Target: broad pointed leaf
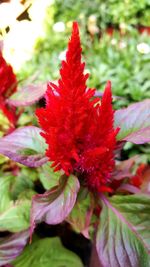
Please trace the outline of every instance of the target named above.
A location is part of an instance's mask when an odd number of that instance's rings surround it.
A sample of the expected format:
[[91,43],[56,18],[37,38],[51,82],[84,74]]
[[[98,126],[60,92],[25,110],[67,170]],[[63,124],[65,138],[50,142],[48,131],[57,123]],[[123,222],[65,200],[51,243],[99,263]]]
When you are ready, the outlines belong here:
[[99,256],[100,262],[102,267],[149,267],[150,259],[148,254],[150,247],[150,200],[149,196],[145,195],[114,196],[108,200],[105,196],[101,195],[103,202],[103,207],[100,218],[100,222],[96,241],[97,251]]
[[48,224],[58,224],[64,221],[65,219],[71,211],[75,203],[78,191],[79,191],[79,183],[78,179],[74,176],[73,175],[69,177],[62,177],[61,181],[59,186],[52,189],[43,194],[36,195],[33,197],[31,213],[31,233],[33,232],[35,224],[43,221],[47,223]]
[[16,107],[27,106],[31,105],[35,103],[41,98],[43,97],[46,91],[47,86],[45,84],[37,85],[31,85],[33,84],[26,86],[22,88],[21,88],[15,93],[7,100],[8,104],[12,105]]
[[26,126],[28,127],[23,127],[16,130],[10,134],[2,138],[0,138],[0,154],[4,155],[15,161],[25,165],[29,167],[37,167],[42,165],[47,162],[47,157],[45,157],[45,153],[46,145],[43,138],[42,138],[40,134],[41,130],[37,127],[33,126]]
[[115,112],[115,127],[120,127],[120,130],[117,136],[117,140],[120,141],[128,141],[137,144],[142,144],[148,142],[150,142],[150,100],[146,100],[141,102],[133,104],[126,108],[119,110]]
[[0,266],[4,266],[3,265],[8,263],[12,261],[18,256],[19,256],[22,251],[24,248],[27,242],[29,236],[29,232],[28,230],[26,231],[15,234],[13,234],[9,236],[4,238],[0,238]]
[[25,230],[29,228],[30,220],[30,211],[31,201],[29,200],[19,200],[21,201],[16,201],[14,204],[12,200],[12,203],[10,207],[6,210],[4,212],[0,213],[0,231],[4,231],[17,232]]
[[12,263],[14,267],[31,267],[29,266],[36,267],[83,267],[83,265],[79,257],[74,253],[65,248],[64,248],[59,239],[60,238],[54,237],[56,238],[46,238],[39,240],[37,240],[30,245],[28,245],[20,256]]

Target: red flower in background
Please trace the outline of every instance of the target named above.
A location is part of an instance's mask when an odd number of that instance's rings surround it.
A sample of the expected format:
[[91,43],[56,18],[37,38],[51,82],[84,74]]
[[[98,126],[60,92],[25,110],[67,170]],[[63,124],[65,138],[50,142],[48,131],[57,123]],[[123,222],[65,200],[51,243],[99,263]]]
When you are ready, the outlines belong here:
[[138,168],[135,175],[130,179],[130,183],[135,186],[139,188],[141,187],[139,186],[141,186],[144,179],[143,180],[144,174],[145,170],[146,172],[147,166],[147,165],[143,163],[138,167]]
[[36,114],[43,131],[41,134],[45,139],[48,146],[46,154],[52,162],[52,167],[55,167],[54,171],[63,169],[67,176],[73,173],[77,172],[80,176],[85,181],[89,188],[99,191],[109,191],[111,190],[107,185],[111,178],[111,173],[114,167],[114,151],[116,144],[116,135],[118,131],[113,129],[113,119],[114,113],[111,102],[112,102],[111,85],[109,81],[107,84],[101,102],[99,98],[93,98],[96,89],[87,89],[86,82],[89,74],[84,74],[84,68],[85,64],[81,62],[81,51],[80,40],[78,28],[78,24],[74,21],[72,35],[68,45],[68,50],[66,54],[66,60],[62,62],[62,66],[60,72],[61,78],[58,82],[58,86],[52,83],[48,84],[46,95],[46,108],[37,109]]
[[15,123],[17,119],[17,117],[15,113],[16,109],[14,108],[10,108],[6,103],[7,98],[8,98],[16,91],[17,87],[17,80],[12,68],[9,64],[8,65],[3,57],[1,51],[0,53],[0,108],[8,119],[11,124],[12,128]]
[[0,54],[0,95],[4,97],[4,98],[8,98],[13,93],[17,90],[16,89],[17,80],[12,68],[10,65],[6,63],[5,59],[3,57],[1,51]]

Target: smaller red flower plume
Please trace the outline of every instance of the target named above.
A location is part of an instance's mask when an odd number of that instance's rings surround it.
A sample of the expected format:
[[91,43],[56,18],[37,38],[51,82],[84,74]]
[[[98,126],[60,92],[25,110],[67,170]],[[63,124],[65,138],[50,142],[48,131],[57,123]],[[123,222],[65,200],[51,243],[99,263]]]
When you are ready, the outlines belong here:
[[145,169],[146,171],[147,165],[143,163],[142,162],[138,168],[135,175],[130,179],[130,183],[135,186],[139,188],[140,188],[141,184],[142,185]]
[[2,98],[7,98],[13,94],[16,90],[16,88],[17,80],[12,68],[9,64],[8,65],[3,57],[1,51],[0,53],[0,96],[4,97]]
[[112,102],[111,86],[110,82],[108,82],[103,96],[101,102],[99,98],[93,98],[96,89],[87,89],[86,82],[89,74],[84,74],[84,68],[85,64],[81,62],[81,50],[78,25],[75,21],[73,25],[72,35],[68,45],[68,50],[66,54],[66,60],[62,62],[62,66],[60,72],[61,78],[58,82],[58,86],[52,83],[48,84],[46,95],[46,108],[37,109],[36,114],[43,131],[41,134],[45,139],[48,146],[46,154],[52,162],[52,167],[55,167],[54,171],[62,169],[69,177],[70,173],[77,173],[81,180],[85,181],[87,186],[91,189],[99,191],[108,191],[110,190],[107,185],[111,178],[111,173],[114,167],[114,151],[116,144],[116,135],[118,130],[114,130],[113,125],[113,117],[114,113],[111,102]]
[[10,123],[14,124],[16,120],[15,110],[14,108],[10,109],[6,103],[6,99],[8,98],[16,91],[17,87],[17,80],[12,68],[9,64],[8,65],[2,55],[1,50],[0,52],[0,108],[6,116],[10,122]]

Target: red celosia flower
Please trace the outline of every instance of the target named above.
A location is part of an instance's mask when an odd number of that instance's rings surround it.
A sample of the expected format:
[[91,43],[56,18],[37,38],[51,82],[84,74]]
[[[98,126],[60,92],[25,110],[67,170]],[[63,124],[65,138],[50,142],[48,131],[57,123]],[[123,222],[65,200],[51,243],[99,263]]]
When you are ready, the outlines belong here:
[[7,117],[10,122],[10,123],[14,124],[17,119],[16,115],[15,114],[15,108],[10,109],[6,103],[6,99],[12,95],[16,90],[17,80],[12,68],[9,64],[8,65],[3,57],[1,51],[0,53],[0,108]]
[[46,154],[53,163],[51,167],[55,167],[55,171],[63,169],[67,176],[71,173],[77,173],[86,183],[91,189],[102,191],[109,191],[107,184],[110,180],[112,171],[114,167],[114,151],[116,144],[116,135],[118,131],[113,129],[113,117],[114,113],[111,102],[112,102],[111,86],[110,82],[107,83],[104,94],[101,101],[98,98],[94,99],[95,89],[87,89],[86,82],[89,74],[84,74],[84,68],[85,64],[81,62],[81,50],[78,28],[78,24],[74,21],[72,35],[68,45],[68,50],[66,54],[66,60],[62,62],[62,66],[60,72],[61,78],[58,82],[58,86],[49,82],[46,94],[46,108],[37,109],[36,114],[43,131],[41,134],[45,139],[48,146]]

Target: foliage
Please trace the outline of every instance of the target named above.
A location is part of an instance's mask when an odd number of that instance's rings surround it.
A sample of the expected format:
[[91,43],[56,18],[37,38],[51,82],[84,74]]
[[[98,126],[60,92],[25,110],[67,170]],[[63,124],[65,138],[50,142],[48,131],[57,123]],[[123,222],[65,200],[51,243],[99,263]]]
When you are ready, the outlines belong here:
[[[149,231],[150,219],[149,215],[150,199],[150,167],[147,162],[150,158],[150,150],[146,143],[150,141],[150,100],[150,84],[149,80],[150,54],[149,37],[145,34],[139,34],[138,30],[143,31],[138,25],[148,25],[150,1],[121,1],[111,0],[107,1],[100,0],[89,1],[56,0],[47,10],[43,33],[36,44],[33,56],[19,71],[17,75],[18,84],[15,93],[8,95],[10,88],[6,88],[5,105],[10,113],[16,112],[16,119],[12,129],[8,115],[2,108],[0,115],[0,152],[0,233],[0,266],[28,267],[32,265],[41,267],[46,266],[57,267],[62,266],[66,267],[73,266],[80,267],[84,265],[78,256],[63,246],[70,237],[66,236],[66,229],[70,229],[94,243],[96,247],[101,267],[149,267],[150,236]],[[80,61],[81,57],[80,42],[76,23],[68,49],[67,56],[65,49],[73,19],[77,19],[82,27],[81,36],[83,43],[83,56],[87,63],[85,70],[83,65]],[[104,85],[109,78],[112,82],[114,106],[117,111],[112,108],[112,99],[110,82],[108,82],[104,92]],[[31,20],[28,25],[35,21],[32,7],[26,10]],[[40,125],[42,129],[38,128],[35,113],[37,106]],[[57,82],[59,75],[58,69],[62,60],[61,69],[61,79]],[[90,77],[86,87],[85,80],[89,77],[85,74],[90,72]],[[49,84],[46,90],[46,81],[54,81]],[[52,236],[60,236],[63,241],[62,245],[60,238]],[[9,74],[5,79],[9,82]],[[93,87],[97,89],[86,89]],[[55,230],[61,228],[65,230]]]
[[[126,35],[120,36],[120,32],[115,31],[111,37],[106,33],[104,33],[100,40],[96,35],[91,39],[86,30],[82,30],[81,34],[83,42],[83,48],[84,58],[86,58],[86,68],[89,73],[90,71],[90,78],[88,84],[89,88],[95,86],[97,90],[102,90],[104,85],[109,77],[112,82],[113,88],[113,94],[120,97],[116,102],[116,108],[121,107],[133,102],[148,98],[150,97],[149,69],[150,67],[150,54],[142,54],[137,49],[138,44],[143,44],[141,43],[149,44],[149,37],[145,34],[139,35],[137,31],[131,28]],[[39,81],[51,80],[52,81],[57,79],[59,74],[58,69],[60,64],[60,60],[64,53],[66,44],[65,40],[68,35],[68,31],[70,27],[66,25],[66,30],[63,32],[55,32],[55,35],[52,27],[50,27],[45,38],[38,40],[34,56],[31,61],[24,65],[20,71],[19,77],[25,79],[31,75],[36,74],[36,80]],[[54,35],[53,39],[50,35]],[[37,65],[39,70],[37,73]],[[50,56],[51,60],[48,60]]]
[[[149,15],[148,15],[150,7],[150,2],[147,0],[138,0],[134,1],[130,0],[128,1],[124,0],[122,1],[112,0],[104,1],[106,0],[85,1],[83,0],[74,2],[73,0],[67,0],[63,1],[59,0],[56,0],[54,5],[55,7],[55,19],[58,21],[62,21],[62,20],[66,22],[71,21],[77,19],[82,19],[87,20],[90,15],[93,14],[97,16],[98,22],[98,26],[102,27],[102,28],[106,27],[111,24],[115,25],[119,25],[121,23],[126,23],[130,25],[139,25],[137,24],[147,25],[149,22]],[[72,10],[72,6],[74,7]]]
[[68,267],[72,266],[73,267],[81,267],[83,266],[81,262],[81,261],[77,255],[63,247],[59,239],[60,238],[54,237],[56,238],[45,238],[40,240],[36,239],[35,240],[32,244],[27,246],[22,254],[13,262],[13,266],[16,267],[28,267],[32,265],[34,267],[38,267],[36,266],[43,267],[59,267],[63,266]]
[[[150,200],[149,196],[143,195],[132,195],[130,196],[116,196],[108,200],[102,196],[104,204],[100,219],[101,223],[100,222],[97,238],[97,249],[100,256],[100,260],[103,267],[112,266],[120,267],[131,266],[138,266],[149,267],[149,258],[148,254],[149,246],[149,240],[150,242],[148,231],[149,220],[150,204]],[[126,244],[130,244],[129,246]],[[111,257],[108,256],[111,255]]]

